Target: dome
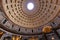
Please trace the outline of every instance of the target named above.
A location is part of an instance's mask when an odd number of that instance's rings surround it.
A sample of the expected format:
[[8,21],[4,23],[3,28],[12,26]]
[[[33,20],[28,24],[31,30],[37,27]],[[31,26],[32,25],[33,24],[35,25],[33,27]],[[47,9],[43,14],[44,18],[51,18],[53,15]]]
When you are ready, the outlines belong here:
[[[12,0],[8,1],[10,0],[2,0],[2,4],[4,11],[8,18],[9,19],[15,24],[21,26],[21,27],[30,28],[34,28],[39,27],[46,24],[52,20],[58,15],[60,11],[59,12],[59,7],[56,5],[51,4],[50,1],[46,1],[46,2],[43,0],[44,1],[40,0],[14,0],[14,1]],[[54,6],[53,7],[53,8],[50,7]],[[53,15],[54,15],[54,16],[53,17]]]
[[[40,37],[39,35],[42,34],[44,37],[45,35],[45,37],[47,40],[46,35],[47,34],[52,33],[52,32],[57,34],[55,35],[60,35],[55,31],[59,29],[60,29],[59,25],[60,27],[60,1],[58,0],[0,0],[0,27],[1,29],[0,30],[4,31],[1,33],[3,34],[4,33],[13,34],[13,38],[14,40],[15,35],[16,37],[17,39],[18,40],[18,38],[22,36],[23,37],[25,37],[25,35],[28,35],[29,38],[34,38],[32,39],[36,38],[38,40],[37,36]],[[54,39],[53,35],[52,34],[52,39]],[[16,35],[19,35],[21,36],[17,36]],[[10,38],[9,36],[8,38]]]

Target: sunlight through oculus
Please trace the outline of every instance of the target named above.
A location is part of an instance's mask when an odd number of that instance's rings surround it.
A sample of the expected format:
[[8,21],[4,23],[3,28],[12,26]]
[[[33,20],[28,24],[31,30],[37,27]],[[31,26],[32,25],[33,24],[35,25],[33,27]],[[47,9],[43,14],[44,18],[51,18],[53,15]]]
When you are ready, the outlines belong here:
[[33,10],[34,8],[34,4],[32,3],[28,3],[27,6],[28,11],[29,10]]

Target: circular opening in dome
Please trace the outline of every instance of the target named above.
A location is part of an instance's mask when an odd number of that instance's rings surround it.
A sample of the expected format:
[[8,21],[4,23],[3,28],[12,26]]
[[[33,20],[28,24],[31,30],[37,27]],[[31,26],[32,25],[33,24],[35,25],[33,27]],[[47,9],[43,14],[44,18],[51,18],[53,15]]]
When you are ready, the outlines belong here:
[[32,3],[28,3],[27,6],[28,11],[29,10],[33,10],[34,6],[34,4]]

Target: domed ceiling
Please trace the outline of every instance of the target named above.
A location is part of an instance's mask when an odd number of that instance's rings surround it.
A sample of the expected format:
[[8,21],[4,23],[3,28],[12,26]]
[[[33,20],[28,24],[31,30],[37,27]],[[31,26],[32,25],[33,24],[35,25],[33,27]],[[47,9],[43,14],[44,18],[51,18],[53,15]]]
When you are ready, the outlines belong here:
[[[48,25],[50,22],[53,22],[54,19],[59,15],[60,12],[60,5],[59,5],[60,3],[59,3],[60,1],[59,0],[1,0],[1,6],[2,6],[4,12],[3,14],[4,14],[4,16],[6,19],[4,19],[4,22],[5,23],[4,26],[8,26],[8,27],[5,27],[11,30],[10,28],[12,28],[13,32],[14,30],[16,31],[19,30],[19,31],[24,32],[24,30],[27,30],[30,31],[28,33],[32,31],[33,32],[33,30],[35,30],[34,33],[36,33],[36,31],[38,31],[37,33],[39,33],[39,31],[41,31],[41,30],[45,25]],[[12,26],[14,27],[12,28]],[[39,29],[39,31],[37,29]],[[22,29],[23,31],[21,31]],[[6,20],[6,19],[8,19]],[[15,28],[17,28],[15,29]],[[7,22],[6,21],[7,21]],[[5,22],[6,22],[6,23]],[[33,30],[32,29],[33,29]]]
[[[10,20],[14,23],[20,26],[28,28],[40,27],[40,26],[45,24],[49,22],[55,18],[53,17],[56,17],[59,11],[59,7],[50,3],[51,0],[50,1],[46,0],[47,1],[43,0],[44,1],[40,0],[2,0],[3,10],[4,8],[5,13]],[[28,10],[27,6],[28,2],[29,4],[30,2],[34,4],[34,9],[30,10]],[[52,9],[51,6],[54,6]],[[30,5],[30,7],[31,7],[31,6]],[[55,10],[55,11],[54,12],[54,10]]]

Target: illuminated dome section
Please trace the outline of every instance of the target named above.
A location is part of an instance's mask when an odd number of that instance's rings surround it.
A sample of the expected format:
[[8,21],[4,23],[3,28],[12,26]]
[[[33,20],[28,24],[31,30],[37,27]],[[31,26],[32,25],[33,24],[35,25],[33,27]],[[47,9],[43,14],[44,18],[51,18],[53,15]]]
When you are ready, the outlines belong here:
[[[8,18],[9,19],[11,19],[9,20],[13,22],[13,23],[22,27],[29,28],[34,28],[39,27],[48,23],[54,19],[58,14],[60,11],[60,6],[58,4],[57,6],[57,1],[47,0],[2,0],[2,3],[4,11]],[[32,11],[31,12],[31,10],[32,10]]]

